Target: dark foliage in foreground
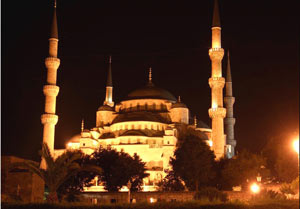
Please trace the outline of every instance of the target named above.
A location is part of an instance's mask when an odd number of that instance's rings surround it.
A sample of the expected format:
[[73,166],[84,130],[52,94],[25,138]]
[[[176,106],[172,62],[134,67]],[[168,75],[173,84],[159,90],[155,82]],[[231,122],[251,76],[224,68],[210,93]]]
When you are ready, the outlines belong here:
[[228,201],[228,197],[227,194],[213,187],[203,187],[196,193],[194,199],[200,200],[203,199],[208,199],[210,201],[220,201],[224,202]]
[[183,203],[181,202],[169,203],[171,202],[166,203],[162,203],[150,204],[146,203],[134,204],[128,205],[130,204],[122,204],[124,205],[117,204],[96,206],[92,205],[73,205],[51,204],[2,204],[0,208],[7,209],[298,209],[299,205],[298,201],[290,201],[286,202],[281,202],[275,203],[277,202],[265,204],[259,203],[251,205],[241,204],[232,204],[234,203],[226,204],[208,204],[204,205],[197,202],[187,202]]

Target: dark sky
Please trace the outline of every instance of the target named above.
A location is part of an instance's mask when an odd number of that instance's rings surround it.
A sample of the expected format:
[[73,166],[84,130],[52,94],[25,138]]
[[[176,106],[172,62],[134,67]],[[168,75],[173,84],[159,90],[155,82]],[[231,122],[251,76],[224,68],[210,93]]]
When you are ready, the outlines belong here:
[[[58,0],[59,56],[61,63],[58,73],[58,84],[60,91],[57,100],[57,112],[59,119],[56,129],[55,148],[62,148],[69,138],[80,132],[81,118],[85,119],[86,128],[95,127],[95,117],[97,108],[104,102],[108,56],[112,53],[113,67],[114,101],[119,102],[133,89],[143,86],[147,81],[149,66],[153,68],[153,81],[157,86],[167,89],[176,96],[180,95],[183,101],[197,118],[209,124],[208,109],[210,105],[210,91],[208,80],[211,71],[208,50],[211,45],[211,25],[213,0],[193,1],[96,1]],[[233,85],[233,92],[236,99],[234,110],[236,121],[235,132],[239,150],[245,148],[258,153],[269,139],[276,137],[289,142],[292,136],[299,134],[299,23],[297,15],[299,8],[294,1],[231,1],[220,0],[220,7],[222,30],[222,45],[225,50],[230,50]],[[46,84],[46,69],[43,61],[48,55],[48,40],[52,12],[51,1],[25,0],[27,1],[2,1],[2,26],[1,107],[1,135],[2,155],[14,155],[27,158],[37,159],[42,140],[42,126],[40,120],[44,107],[43,85]],[[223,61],[223,73],[226,68],[226,56]]]

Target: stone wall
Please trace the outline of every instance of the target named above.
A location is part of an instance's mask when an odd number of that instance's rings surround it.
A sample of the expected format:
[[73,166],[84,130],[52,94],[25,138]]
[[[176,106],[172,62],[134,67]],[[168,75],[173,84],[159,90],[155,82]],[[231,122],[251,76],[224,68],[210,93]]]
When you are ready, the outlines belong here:
[[20,158],[12,156],[2,156],[1,159],[1,201],[13,201],[34,202],[38,202],[43,201],[44,189],[44,184],[42,179],[37,175],[32,173],[25,169],[17,169],[9,170],[9,168],[12,163],[21,162],[25,161],[25,159]]
[[[196,193],[192,192],[135,192],[131,193],[131,201],[136,203],[143,202],[164,202],[181,201],[179,202],[193,200],[194,194]],[[110,192],[86,192],[81,195],[83,201],[96,204],[118,203],[127,203],[128,201],[128,193],[126,192],[114,192],[116,193]]]

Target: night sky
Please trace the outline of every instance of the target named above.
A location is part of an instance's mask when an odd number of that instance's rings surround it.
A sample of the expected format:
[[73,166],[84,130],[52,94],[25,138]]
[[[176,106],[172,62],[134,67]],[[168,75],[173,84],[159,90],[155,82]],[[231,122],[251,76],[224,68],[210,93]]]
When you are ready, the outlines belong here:
[[[55,148],[63,148],[67,140],[80,131],[82,117],[86,128],[95,128],[96,112],[97,108],[102,105],[105,97],[105,88],[108,64],[108,56],[112,55],[112,67],[114,91],[114,101],[119,102],[131,91],[146,84],[148,77],[148,67],[152,67],[154,84],[169,91],[176,96],[180,95],[184,103],[190,108],[192,115],[210,125],[208,110],[210,106],[210,91],[208,80],[211,71],[208,51],[211,45],[211,29],[213,0],[191,1],[96,1],[58,0],[57,7],[59,34],[59,56],[61,63],[58,73],[58,85],[60,90],[57,100],[57,113],[59,121],[56,127]],[[225,51],[230,50],[233,85],[233,93],[236,98],[234,113],[236,118],[235,133],[238,150],[247,149],[258,153],[271,138],[288,141],[299,133],[299,26],[297,5],[291,1],[231,1],[220,0],[220,9],[222,32],[222,46]],[[51,1],[2,1],[2,20],[1,107],[1,147],[2,155],[13,155],[37,160],[42,140],[42,125],[39,118],[44,111],[44,97],[42,89],[46,82],[46,69],[43,61],[48,55],[48,39],[53,10]],[[223,76],[226,71],[226,55],[223,60]]]

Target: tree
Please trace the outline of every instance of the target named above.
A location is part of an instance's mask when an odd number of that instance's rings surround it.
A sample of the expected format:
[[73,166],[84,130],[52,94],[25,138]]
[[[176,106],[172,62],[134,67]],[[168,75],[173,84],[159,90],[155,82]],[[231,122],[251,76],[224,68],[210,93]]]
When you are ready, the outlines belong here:
[[194,130],[189,128],[183,128],[179,136],[179,142],[177,143],[177,147],[174,153],[174,157],[170,159],[170,163],[173,169],[175,175],[183,179],[186,185],[190,190],[194,190],[198,191],[200,186],[208,186],[214,175],[213,167],[215,158],[214,154],[204,140],[208,138],[202,133]]
[[[75,175],[69,177],[59,188],[57,192],[58,194],[59,199],[65,198],[68,202],[72,202],[79,201],[78,197],[77,197],[82,191],[83,193],[83,187],[88,187],[93,185],[92,180],[96,177],[97,173],[90,171],[89,171],[84,170],[79,172]],[[86,167],[91,166],[89,158],[90,159],[88,155],[86,155],[81,158],[75,161],[82,167]]]
[[281,181],[281,182],[285,182],[289,183],[293,181],[294,179],[298,177],[299,174],[297,173],[299,172],[298,165],[298,159],[297,161],[298,156],[297,153],[280,153],[282,154],[278,154],[276,160],[275,165],[274,167],[277,175],[277,179]]
[[292,144],[290,139],[291,137],[287,131],[277,135],[269,138],[268,141],[263,148],[262,151],[263,156],[267,159],[267,166],[271,172],[273,177],[282,182],[290,182],[295,179],[298,175],[298,155],[293,149]]
[[75,161],[83,157],[83,153],[80,151],[67,151],[62,154],[55,159],[51,155],[48,145],[44,143],[42,149],[42,156],[45,160],[47,167],[46,169],[40,168],[40,164],[36,162],[28,160],[28,161],[13,164],[13,168],[18,167],[23,167],[36,174],[43,179],[44,183],[48,186],[49,190],[49,194],[47,198],[47,202],[58,202],[57,193],[58,188],[70,177],[77,174],[79,172],[85,170],[89,170],[100,174],[102,170],[98,167],[92,166],[86,167],[82,167]]
[[106,190],[111,191],[119,191],[119,189],[126,185],[127,185],[129,181],[131,186],[130,190],[133,191],[139,190],[143,182],[142,179],[150,175],[146,173],[145,163],[141,161],[138,155],[136,154],[132,157],[128,154],[122,151],[118,152],[113,149],[104,149],[100,148],[99,150],[95,152],[91,155],[90,159],[93,165],[99,166],[103,169],[103,173],[100,175],[100,179],[104,184]]
[[266,164],[266,159],[259,155],[251,153],[245,150],[242,150],[237,156],[233,158],[228,160],[223,169],[222,172],[223,181],[224,181],[230,185],[231,187],[234,186],[240,185],[245,186],[247,183],[247,181],[256,181],[256,176],[257,178],[258,174],[262,176],[263,180],[264,179],[269,175],[269,170],[265,168]]
[[175,175],[174,171],[168,171],[168,173],[166,177],[160,182],[158,186],[159,186],[161,191],[184,191],[185,187],[182,180],[179,177]]

